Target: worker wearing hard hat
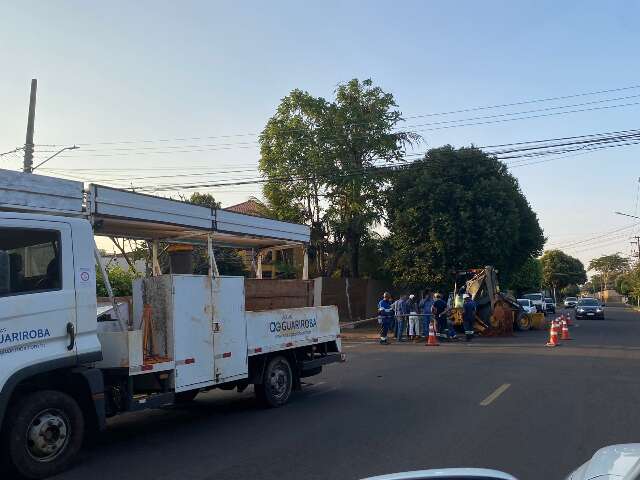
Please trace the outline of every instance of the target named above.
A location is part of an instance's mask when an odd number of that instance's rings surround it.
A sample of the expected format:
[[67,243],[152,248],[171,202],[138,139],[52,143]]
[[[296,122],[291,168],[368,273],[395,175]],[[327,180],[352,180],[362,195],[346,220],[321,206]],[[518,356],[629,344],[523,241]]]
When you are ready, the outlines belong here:
[[392,323],[394,313],[391,300],[391,295],[387,292],[385,292],[382,299],[378,302],[378,322],[381,328],[380,339],[380,344],[388,344],[388,340],[387,338],[388,332]]
[[448,340],[447,331],[447,318],[445,312],[447,308],[447,304],[442,298],[441,293],[435,293],[435,300],[431,308],[436,322],[437,328],[436,335],[442,340]]
[[476,302],[473,300],[469,294],[465,293],[463,296],[463,324],[465,332],[466,341],[468,342],[472,340],[474,335],[474,325],[477,308]]

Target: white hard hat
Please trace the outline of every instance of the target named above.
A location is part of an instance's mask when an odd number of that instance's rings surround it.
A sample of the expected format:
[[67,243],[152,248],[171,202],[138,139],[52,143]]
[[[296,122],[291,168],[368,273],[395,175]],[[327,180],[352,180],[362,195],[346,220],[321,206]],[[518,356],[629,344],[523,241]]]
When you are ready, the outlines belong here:
[[470,298],[470,295],[466,293],[463,295],[463,298]]
[[410,294],[409,297],[410,299],[414,299],[415,297],[415,295],[414,294]]

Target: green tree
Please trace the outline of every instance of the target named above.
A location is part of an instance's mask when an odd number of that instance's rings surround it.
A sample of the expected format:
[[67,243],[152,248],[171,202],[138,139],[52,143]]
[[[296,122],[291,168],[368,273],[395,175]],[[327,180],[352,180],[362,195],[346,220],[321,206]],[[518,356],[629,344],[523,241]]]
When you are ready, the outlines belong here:
[[[125,270],[116,265],[107,269],[107,274],[115,297],[132,296],[132,282],[140,276],[131,270]],[[107,297],[108,295],[101,269],[97,268],[96,271],[96,293],[98,297]]]
[[605,255],[591,260],[588,266],[588,270],[597,271],[601,278],[601,282],[599,290],[604,290],[612,287],[616,277],[629,269],[629,260],[618,253]]
[[312,253],[318,274],[330,275],[339,268],[343,276],[359,276],[361,246],[370,229],[383,215],[383,206],[379,196],[386,182],[378,167],[381,163],[402,160],[405,145],[419,139],[418,135],[395,130],[402,118],[392,95],[373,85],[372,81],[354,79],[337,87],[334,101],[329,101],[296,89],[282,100],[275,114],[268,122],[260,137],[261,152],[260,169],[267,181],[264,186],[264,193],[276,218],[307,223],[311,228]]
[[541,258],[543,278],[543,286],[552,289],[555,294],[571,284],[584,284],[587,280],[586,272],[584,266],[580,260],[565,253],[557,249],[545,251]]
[[195,192],[186,200],[190,203],[215,209],[220,209],[220,202],[216,201],[212,194],[206,193]]
[[[247,272],[241,255],[238,250],[229,248],[214,248],[214,254],[220,275],[243,276],[247,274]],[[195,246],[193,253],[193,265],[194,273],[203,275],[208,273],[209,265],[208,255],[206,247],[200,246]],[[216,209],[220,208],[220,204],[211,194],[205,193],[195,192],[187,199],[190,203]]]
[[561,293],[563,297],[569,297],[573,296],[574,297],[578,295],[580,291],[579,287],[575,284],[571,284],[561,289]]
[[544,237],[536,216],[519,188],[517,180],[508,172],[506,165],[474,147],[455,149],[449,145],[429,151],[423,160],[418,161],[390,176],[391,185],[387,193],[387,225],[393,250],[389,258],[389,266],[400,283],[411,286],[451,287],[454,271],[493,265],[500,271],[501,281],[507,286],[510,282],[510,275],[519,270],[528,259],[541,253]]
[[528,258],[520,268],[511,275],[509,287],[516,292],[517,295],[532,291],[539,291],[542,284],[542,265],[539,259],[532,258]]

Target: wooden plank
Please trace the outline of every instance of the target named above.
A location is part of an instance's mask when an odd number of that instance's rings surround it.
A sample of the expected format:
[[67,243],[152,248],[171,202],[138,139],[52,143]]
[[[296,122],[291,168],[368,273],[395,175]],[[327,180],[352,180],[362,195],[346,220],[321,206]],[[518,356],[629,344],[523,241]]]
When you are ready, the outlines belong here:
[[303,280],[250,279],[249,279],[245,280],[245,295],[250,298],[255,297],[267,298],[270,297],[308,297],[311,289],[312,292],[312,285],[311,281]]

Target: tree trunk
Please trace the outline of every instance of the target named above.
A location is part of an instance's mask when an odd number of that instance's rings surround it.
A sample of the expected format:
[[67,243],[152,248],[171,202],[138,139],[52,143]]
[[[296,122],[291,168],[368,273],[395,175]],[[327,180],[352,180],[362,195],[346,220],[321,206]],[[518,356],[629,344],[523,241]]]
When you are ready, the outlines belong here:
[[349,236],[347,240],[347,250],[349,253],[349,257],[350,273],[352,277],[357,278],[359,277],[359,264],[360,242],[360,235],[354,232],[349,232]]

